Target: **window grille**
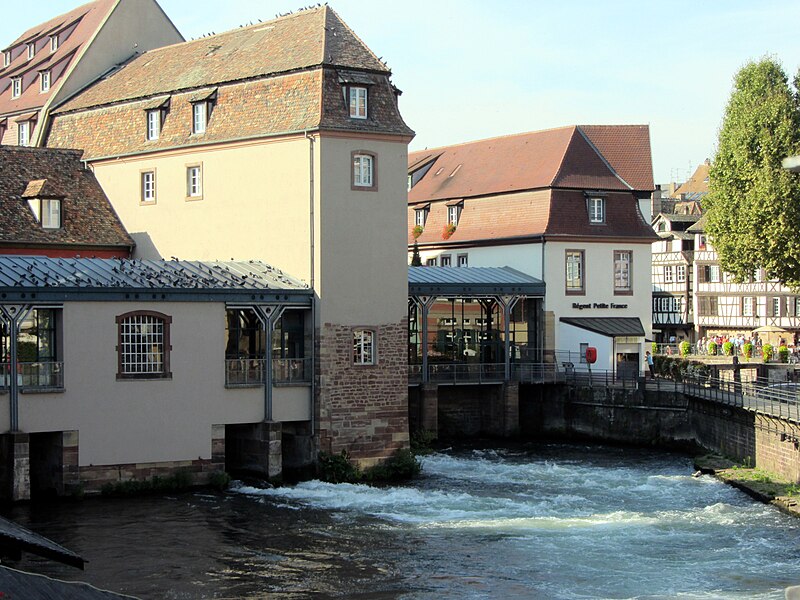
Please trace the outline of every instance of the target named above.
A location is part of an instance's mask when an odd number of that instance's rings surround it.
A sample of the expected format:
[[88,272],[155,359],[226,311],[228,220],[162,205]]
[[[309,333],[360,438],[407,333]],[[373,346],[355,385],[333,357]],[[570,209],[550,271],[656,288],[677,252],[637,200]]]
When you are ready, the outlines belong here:
[[123,377],[164,377],[168,375],[168,342],[169,318],[146,313],[135,313],[118,317],[119,333],[119,375]]

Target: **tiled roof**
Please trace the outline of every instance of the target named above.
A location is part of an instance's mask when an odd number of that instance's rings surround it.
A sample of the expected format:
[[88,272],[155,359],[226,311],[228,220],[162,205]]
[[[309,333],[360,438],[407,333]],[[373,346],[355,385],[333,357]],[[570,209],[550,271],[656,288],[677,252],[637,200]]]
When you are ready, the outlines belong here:
[[[0,248],[29,246],[49,248],[80,247],[114,247],[127,250],[134,246],[134,242],[125,230],[93,174],[83,167],[80,150],[60,150],[7,146],[0,146]],[[43,229],[36,220],[27,198],[40,197],[62,197],[62,227],[58,229]]]
[[[322,129],[413,135],[400,116],[388,69],[374,56],[330,8],[326,6],[225,33],[147,52],[54,111],[54,118],[46,142],[49,147],[83,147],[89,159],[241,139]],[[369,119],[351,119],[342,92],[342,80],[354,77],[369,81]],[[204,134],[191,134],[192,103],[215,92],[212,112]],[[145,140],[146,111],[163,106],[166,110],[159,140]]]
[[[100,25],[116,5],[119,0],[96,0],[50,20],[28,30],[3,50],[13,49],[15,55],[9,66],[0,69],[0,114],[13,114],[21,111],[41,108],[57,89],[58,78],[69,66],[84,44],[89,41]],[[41,93],[38,82],[38,71],[51,70],[53,82],[49,92]],[[11,77],[23,76],[23,92],[19,98],[12,99],[8,89],[11,84]],[[50,53],[49,39],[50,35],[67,31],[70,35],[65,39],[61,39],[56,52]],[[26,43],[36,41],[36,52],[32,60],[27,59]]]
[[68,111],[164,94],[297,71],[323,65],[339,68],[366,70],[388,74],[388,68],[357,38],[332,9],[325,5],[266,22],[191,41],[155,49],[142,54],[111,76],[99,82],[61,107],[58,112]]
[[671,196],[677,198],[686,197],[690,199],[696,199],[701,197],[708,193],[709,189],[709,170],[710,166],[707,162],[699,165],[691,177],[684,183],[677,188]]
[[425,162],[425,157],[438,155],[432,168],[409,192],[409,202],[471,197],[552,187],[648,191],[653,189],[648,126],[570,126],[561,128],[500,137],[410,153],[409,165],[419,166]]

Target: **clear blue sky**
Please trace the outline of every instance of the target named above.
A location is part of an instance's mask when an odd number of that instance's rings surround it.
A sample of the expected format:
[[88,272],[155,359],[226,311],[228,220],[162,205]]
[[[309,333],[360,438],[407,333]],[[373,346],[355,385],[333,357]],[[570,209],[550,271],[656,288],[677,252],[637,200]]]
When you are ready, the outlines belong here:
[[[770,53],[780,59],[791,79],[800,64],[800,3],[796,0],[674,0],[655,2],[639,0],[550,0],[443,0],[335,0],[329,4],[393,71],[393,81],[404,93],[400,100],[403,117],[417,133],[412,150],[501,135],[574,124],[649,123],[656,181],[683,180],[698,163],[713,155],[717,132],[735,72],[746,62]],[[304,5],[284,0],[158,0],[187,40],[212,31],[218,33],[258,19],[266,20]],[[4,0],[0,45],[6,46],[26,29],[81,4],[81,0]]]

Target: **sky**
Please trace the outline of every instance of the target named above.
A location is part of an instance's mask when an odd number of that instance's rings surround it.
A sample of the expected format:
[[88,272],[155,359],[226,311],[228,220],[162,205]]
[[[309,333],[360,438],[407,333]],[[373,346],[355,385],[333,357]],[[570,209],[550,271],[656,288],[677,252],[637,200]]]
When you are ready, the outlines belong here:
[[[655,182],[684,181],[698,164],[714,155],[717,134],[736,71],[749,61],[770,55],[778,59],[791,79],[800,67],[800,3],[796,0],[566,0],[545,2],[538,0],[331,0],[330,6],[393,71],[393,83],[403,91],[399,109],[416,136],[409,146],[412,151],[491,137],[578,124],[648,124],[650,128]],[[164,10],[187,40],[212,32],[218,33],[307,6],[288,0],[158,0]],[[0,22],[0,45],[5,47],[29,28],[80,5],[82,0],[3,0],[3,18]]]

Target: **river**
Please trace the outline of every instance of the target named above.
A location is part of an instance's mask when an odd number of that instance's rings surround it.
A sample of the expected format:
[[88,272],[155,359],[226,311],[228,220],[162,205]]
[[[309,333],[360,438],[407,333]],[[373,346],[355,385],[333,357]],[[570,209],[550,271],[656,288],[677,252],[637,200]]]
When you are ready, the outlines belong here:
[[634,598],[649,599],[783,598],[785,586],[800,584],[800,522],[709,477],[692,477],[691,461],[681,456],[647,451],[593,446],[533,445],[494,449],[459,449],[424,457],[422,478],[409,485],[379,488],[311,481],[293,487],[260,489],[239,484],[227,493],[203,492],[133,499],[92,499],[77,503],[15,506],[4,514],[78,552],[90,561],[83,572],[28,556],[17,567],[61,578],[84,580],[102,588],[146,598],[310,598],[409,599],[531,598],[554,599]]

